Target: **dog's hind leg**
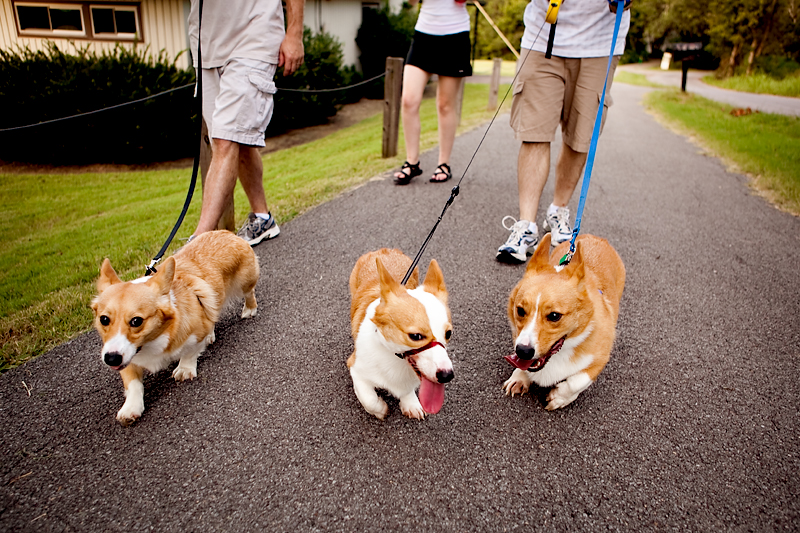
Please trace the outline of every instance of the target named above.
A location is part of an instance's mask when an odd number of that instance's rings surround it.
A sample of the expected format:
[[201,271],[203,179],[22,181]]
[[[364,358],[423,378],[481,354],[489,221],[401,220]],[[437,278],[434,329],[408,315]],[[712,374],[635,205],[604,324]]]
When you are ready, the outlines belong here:
[[242,312],[242,319],[251,318],[256,316],[257,312],[257,303],[254,289],[253,287],[250,291],[245,293],[245,303]]
[[143,376],[143,368],[134,364],[130,364],[119,372],[122,379],[125,390],[126,399],[122,407],[118,412],[116,418],[123,426],[130,425],[140,417],[144,410],[144,405],[143,394],[144,390],[142,378]]

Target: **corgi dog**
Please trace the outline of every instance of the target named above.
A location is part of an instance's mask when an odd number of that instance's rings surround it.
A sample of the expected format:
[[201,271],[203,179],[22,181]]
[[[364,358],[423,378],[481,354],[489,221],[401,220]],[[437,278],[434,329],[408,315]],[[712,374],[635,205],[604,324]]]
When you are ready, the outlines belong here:
[[577,237],[575,254],[566,266],[559,266],[559,260],[569,251],[569,242],[562,243],[550,253],[551,235],[547,233],[531,258],[522,279],[512,291],[508,304],[508,314],[514,337],[515,354],[505,357],[516,369],[502,387],[507,395],[524,394],[532,382],[541,387],[553,387],[548,394],[546,409],[553,410],[567,406],[594,382],[609,359],[614,339],[620,301],[625,283],[625,268],[621,259],[612,246],[604,239],[589,235]]
[[[418,287],[419,273],[414,270],[405,287],[397,281],[403,277],[413,261],[398,250],[383,249],[360,256],[350,276],[349,283],[351,298],[351,323],[355,349],[347,361],[356,395],[365,410],[382,421],[388,413],[388,405],[376,394],[376,389],[383,389],[398,398],[402,413],[407,417],[422,420],[426,415],[438,413],[444,403],[444,385],[454,378],[452,363],[448,356],[446,346],[452,335],[451,315],[447,303],[448,295],[441,269],[435,259],[431,261],[423,285]],[[419,387],[419,398],[415,392]]]
[[213,231],[199,235],[166,260],[155,275],[126,282],[120,280],[107,257],[103,262],[97,284],[98,294],[92,302],[94,325],[103,342],[101,358],[106,365],[119,372],[125,389],[125,402],[116,417],[121,424],[128,425],[137,420],[144,411],[143,371],[157,372],[177,360],[178,364],[172,374],[176,381],[190,380],[196,377],[197,358],[209,344],[215,341],[214,327],[226,303],[235,298],[245,297],[242,319],[256,316],[257,306],[254,290],[259,277],[259,265],[251,246],[241,238],[227,231]]

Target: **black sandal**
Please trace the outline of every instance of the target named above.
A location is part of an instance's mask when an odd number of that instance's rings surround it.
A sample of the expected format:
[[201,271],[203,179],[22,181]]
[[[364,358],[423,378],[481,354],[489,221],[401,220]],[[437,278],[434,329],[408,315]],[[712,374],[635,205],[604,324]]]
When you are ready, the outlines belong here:
[[[405,177],[394,176],[394,180],[395,184],[400,185],[407,185],[413,178],[418,176],[422,174],[423,172],[420,167],[420,161],[416,164],[411,164],[406,160],[398,172],[405,175]],[[409,173],[404,172],[405,169],[409,169]]]
[[[443,183],[447,181],[452,178],[451,170],[447,162],[439,165],[433,175],[429,181],[435,183]],[[446,177],[443,179],[435,179],[435,176],[439,174],[444,174]]]

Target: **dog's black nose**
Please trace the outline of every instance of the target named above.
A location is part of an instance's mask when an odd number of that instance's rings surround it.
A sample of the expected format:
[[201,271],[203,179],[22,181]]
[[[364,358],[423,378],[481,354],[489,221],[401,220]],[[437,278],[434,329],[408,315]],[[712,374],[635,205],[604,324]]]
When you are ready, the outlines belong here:
[[516,345],[515,351],[517,355],[520,359],[527,360],[532,360],[535,356],[535,349],[530,346],[520,345]]
[[123,359],[122,354],[115,352],[107,352],[104,357],[104,362],[109,366],[121,366]]
[[452,369],[442,370],[437,371],[436,375],[438,383],[447,383],[451,381],[454,377],[454,373]]

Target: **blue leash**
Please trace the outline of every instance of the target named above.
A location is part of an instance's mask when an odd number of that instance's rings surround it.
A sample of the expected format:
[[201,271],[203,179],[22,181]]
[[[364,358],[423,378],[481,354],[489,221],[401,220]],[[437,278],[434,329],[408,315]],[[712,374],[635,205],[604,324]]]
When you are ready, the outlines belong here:
[[608,79],[613,58],[625,4],[625,0],[616,0],[617,7],[615,24],[603,90],[598,108],[591,140],[590,148],[587,157],[578,208],[576,215],[576,221],[573,230],[568,253],[562,257],[559,264],[564,265],[569,263],[573,256],[575,251],[575,242],[580,230],[582,216],[589,187],[597,146],[600,134],[606,89],[608,85]]

